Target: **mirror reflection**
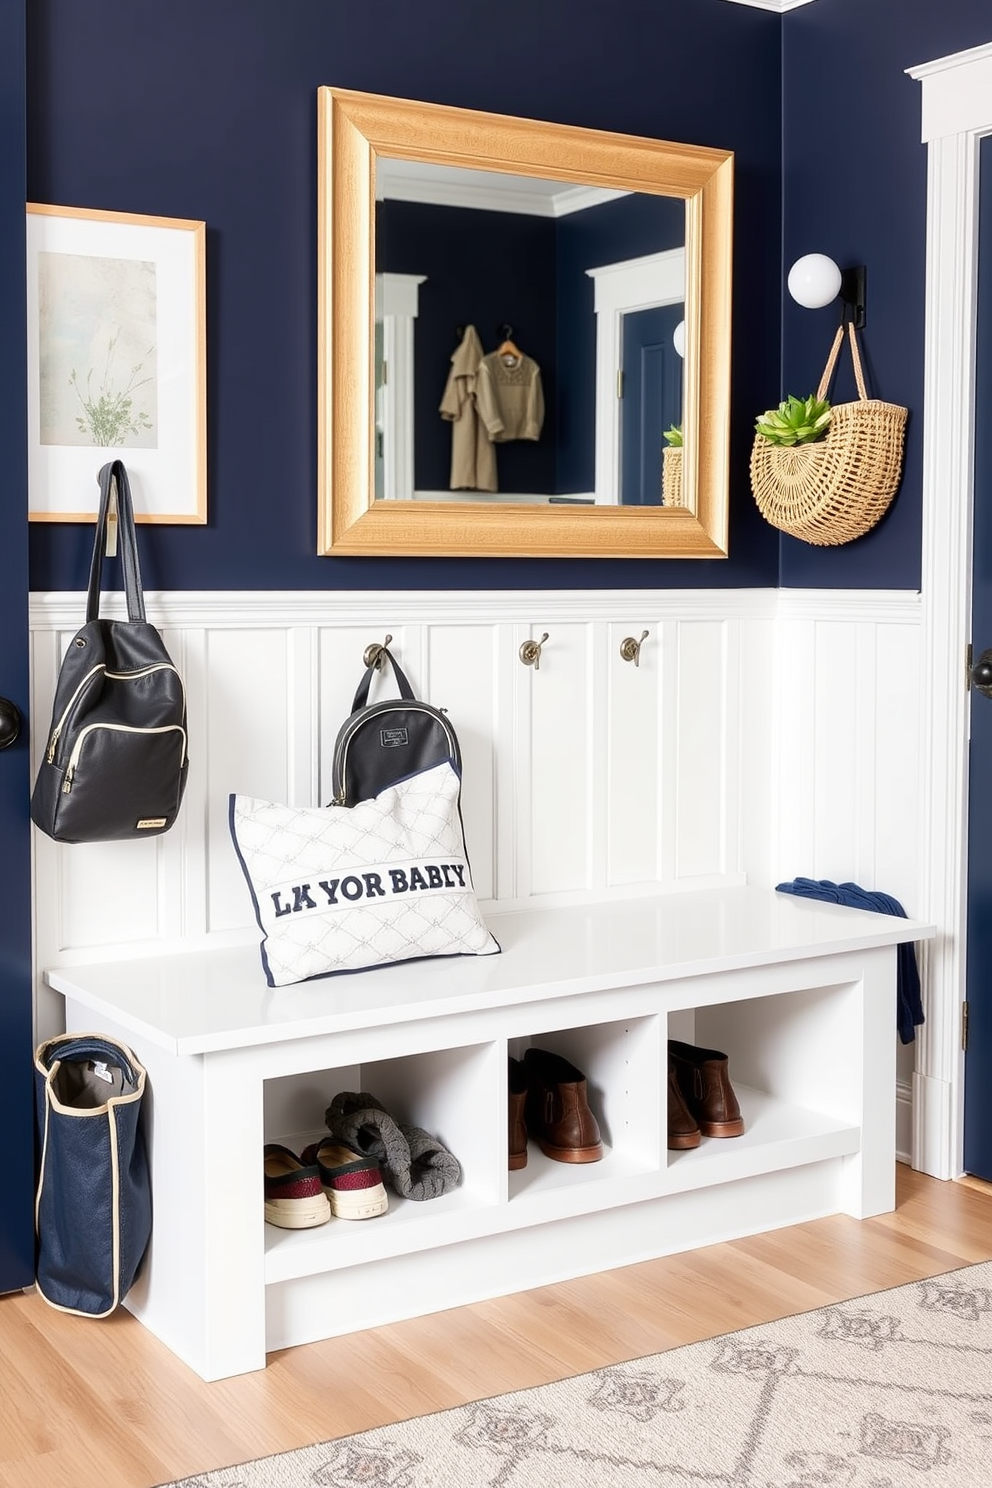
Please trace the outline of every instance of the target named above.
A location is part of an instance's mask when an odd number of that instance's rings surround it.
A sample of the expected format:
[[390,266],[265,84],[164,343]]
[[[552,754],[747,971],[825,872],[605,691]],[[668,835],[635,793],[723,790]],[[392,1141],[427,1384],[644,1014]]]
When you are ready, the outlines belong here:
[[665,432],[683,424],[686,208],[683,199],[384,156],[375,160],[375,414],[374,483],[376,499],[645,507],[682,504],[681,488],[663,476]]

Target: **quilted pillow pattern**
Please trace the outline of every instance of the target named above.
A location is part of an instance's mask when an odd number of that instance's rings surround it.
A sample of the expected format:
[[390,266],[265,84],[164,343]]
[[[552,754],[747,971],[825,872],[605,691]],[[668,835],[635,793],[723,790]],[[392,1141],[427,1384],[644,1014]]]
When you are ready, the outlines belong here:
[[459,776],[448,761],[394,784],[375,797],[350,807],[291,807],[232,793],[229,816],[232,838],[254,902],[256,918],[262,931],[261,956],[269,986],[277,987],[325,975],[425,957],[495,954],[501,950],[481,916],[472,884],[459,808]]

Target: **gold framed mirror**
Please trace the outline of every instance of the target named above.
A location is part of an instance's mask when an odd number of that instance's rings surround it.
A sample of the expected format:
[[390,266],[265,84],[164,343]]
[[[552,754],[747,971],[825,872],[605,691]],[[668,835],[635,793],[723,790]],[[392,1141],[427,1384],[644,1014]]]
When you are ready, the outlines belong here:
[[[723,557],[727,555],[733,156],[726,151],[323,87],[318,90],[318,554],[544,557]],[[673,505],[668,483],[644,504],[627,504],[621,497],[610,402],[620,390],[608,362],[624,315],[597,315],[596,472],[592,491],[503,495],[490,489],[423,492],[382,481],[382,405],[395,403],[397,367],[383,365],[383,279],[423,280],[423,275],[384,276],[376,261],[377,187],[403,171],[487,180],[504,187],[596,194],[597,201],[636,195],[684,203],[683,247],[606,266],[654,275],[656,263],[678,262],[682,317],[678,395],[683,439],[679,489]],[[649,296],[650,304],[672,304],[674,292]],[[448,368],[438,368],[437,408]],[[633,290],[637,306],[645,303],[643,290]],[[401,321],[412,336],[411,311]],[[653,386],[646,376],[642,403]],[[585,267],[593,279],[602,265]],[[473,326],[451,326],[452,336]],[[519,437],[539,441],[533,429]]]

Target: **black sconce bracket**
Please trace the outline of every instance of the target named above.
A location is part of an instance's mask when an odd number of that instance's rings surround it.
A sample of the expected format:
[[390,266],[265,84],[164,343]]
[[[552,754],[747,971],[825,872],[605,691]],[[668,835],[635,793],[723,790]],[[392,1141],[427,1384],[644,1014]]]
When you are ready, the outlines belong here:
[[843,317],[846,322],[848,315],[856,328],[861,329],[866,323],[866,266],[860,265],[842,270],[839,297],[843,304]]

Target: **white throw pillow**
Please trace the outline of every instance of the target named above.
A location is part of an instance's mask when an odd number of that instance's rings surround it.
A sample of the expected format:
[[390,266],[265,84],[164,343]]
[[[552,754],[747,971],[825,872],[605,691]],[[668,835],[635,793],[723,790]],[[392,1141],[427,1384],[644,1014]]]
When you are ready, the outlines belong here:
[[295,808],[233,793],[230,798],[231,835],[254,901],[256,918],[263,933],[261,956],[269,986],[277,987],[321,976],[417,958],[498,953],[500,948],[482,920],[472,884],[459,807],[459,776],[448,761],[395,783],[375,797],[352,806]]

